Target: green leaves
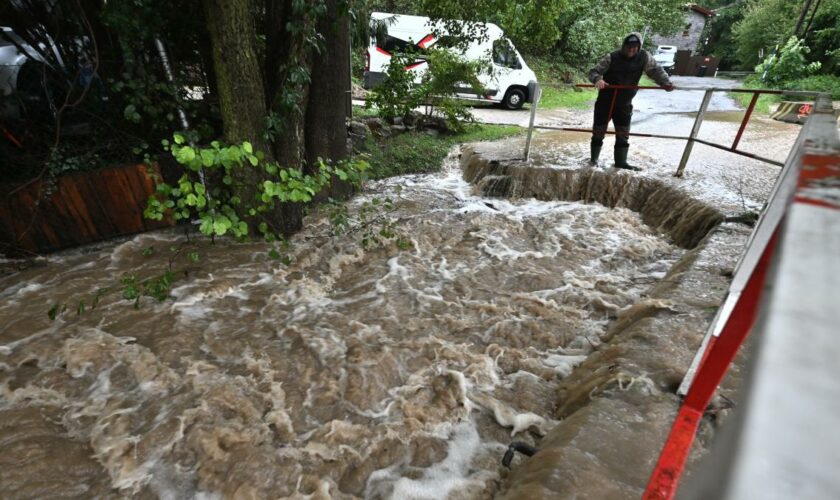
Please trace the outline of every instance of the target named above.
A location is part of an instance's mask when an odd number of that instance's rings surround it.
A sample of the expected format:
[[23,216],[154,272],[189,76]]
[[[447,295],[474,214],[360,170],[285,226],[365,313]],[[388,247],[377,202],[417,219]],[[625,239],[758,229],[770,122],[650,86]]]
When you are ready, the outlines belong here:
[[54,321],[57,317],[60,314],[66,310],[66,304],[60,304],[56,303],[48,311],[48,316],[51,321]]
[[213,221],[213,230],[214,234],[221,236],[225,234],[231,228],[232,224],[230,220],[226,217],[222,216]]
[[[255,150],[250,142],[226,146],[217,141],[212,141],[208,147],[186,145],[184,136],[175,133],[170,151],[176,161],[185,166],[187,170],[173,187],[157,179],[156,193],[148,200],[144,216],[159,221],[169,212],[176,219],[200,219],[199,230],[202,234],[216,236],[231,235],[240,239],[246,238],[251,232],[248,219],[275,209],[277,203],[306,203],[329,184],[333,176],[357,186],[362,182],[370,165],[363,161],[350,161],[332,165],[319,159],[317,172],[305,175],[300,168],[283,168],[273,162],[265,162],[262,152]],[[241,174],[243,168],[259,168],[262,180],[255,191],[238,180],[253,178],[253,174]],[[269,227],[262,223],[258,227],[260,235],[267,240],[278,239]],[[216,183],[208,188],[197,174],[203,173],[208,182],[214,178]],[[215,169],[220,175],[211,175]]]
[[129,104],[124,108],[123,115],[125,119],[134,123],[138,123],[141,121],[141,117],[137,110],[135,105]]

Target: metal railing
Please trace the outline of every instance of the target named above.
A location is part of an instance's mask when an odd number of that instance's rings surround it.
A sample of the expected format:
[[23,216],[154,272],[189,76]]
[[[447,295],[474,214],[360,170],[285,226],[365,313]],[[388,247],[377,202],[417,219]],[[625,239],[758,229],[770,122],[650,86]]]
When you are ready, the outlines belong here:
[[840,487],[840,477],[835,473],[840,463],[840,435],[837,431],[840,369],[840,339],[837,335],[840,311],[836,306],[840,285],[840,164],[840,139],[829,98],[819,97],[792,150],[741,259],[726,298],[709,328],[678,393],[685,396],[644,494],[645,499],[672,499],[676,493],[697,429],[718,386],[751,329],[757,336],[736,416],[722,428],[722,434],[681,496],[693,498],[836,498]]
[[[781,162],[749,152],[737,148],[761,94],[776,95],[786,95],[817,98],[828,94],[809,91],[793,91],[770,89],[753,89],[710,87],[674,87],[673,91],[703,91],[704,95],[696,115],[692,130],[688,136],[633,132],[620,132],[630,137],[638,137],[685,140],[686,145],[678,167],[673,176],[681,177],[690,158],[694,142],[781,167]],[[751,93],[752,97],[733,141],[729,146],[698,138],[698,135],[711,99],[714,92]],[[535,87],[536,94],[532,100],[530,118],[524,154],[525,161],[530,161],[531,136],[534,129],[554,130],[587,133],[593,133],[593,129],[589,128],[542,125],[535,125],[536,113],[541,95],[541,88],[538,83]],[[607,85],[606,90],[614,89],[613,95],[607,121],[608,127],[611,120],[619,90],[669,90],[663,87],[649,86]],[[595,88],[590,84],[575,85],[580,88]],[[606,134],[615,135],[616,131],[607,129]]]

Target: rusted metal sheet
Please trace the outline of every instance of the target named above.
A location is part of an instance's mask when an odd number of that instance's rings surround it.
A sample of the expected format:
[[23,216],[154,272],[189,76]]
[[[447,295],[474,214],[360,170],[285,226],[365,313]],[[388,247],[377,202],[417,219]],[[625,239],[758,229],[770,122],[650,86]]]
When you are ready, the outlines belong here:
[[0,205],[0,251],[10,255],[30,253],[44,253],[120,236],[173,225],[172,220],[154,221],[144,219],[143,214],[147,197],[154,192],[154,184],[149,174],[160,175],[158,166],[131,165],[122,167],[73,174],[58,179],[53,187],[42,181],[31,182],[21,186],[0,186],[2,201]]

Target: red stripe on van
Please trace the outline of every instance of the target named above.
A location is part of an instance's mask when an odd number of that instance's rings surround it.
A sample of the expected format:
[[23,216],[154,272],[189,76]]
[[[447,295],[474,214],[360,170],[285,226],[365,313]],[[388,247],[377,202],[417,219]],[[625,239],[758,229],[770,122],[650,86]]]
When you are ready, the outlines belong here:
[[429,34],[420,41],[417,45],[418,47],[423,48],[427,48],[427,45],[434,41],[435,37],[431,34]]

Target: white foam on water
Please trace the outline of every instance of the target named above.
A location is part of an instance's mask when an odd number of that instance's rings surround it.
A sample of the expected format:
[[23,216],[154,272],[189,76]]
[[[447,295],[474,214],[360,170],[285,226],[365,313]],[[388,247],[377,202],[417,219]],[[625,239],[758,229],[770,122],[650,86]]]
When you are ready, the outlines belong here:
[[374,471],[369,478],[365,492],[365,498],[380,496],[395,500],[436,500],[446,498],[455,491],[483,484],[484,476],[471,477],[470,470],[472,462],[482,448],[481,442],[474,422],[468,421],[453,426],[445,459],[424,470],[421,478],[413,479],[402,476],[404,464],[397,464],[387,468]]
[[588,357],[584,355],[569,355],[551,354],[543,359],[543,363],[547,366],[553,368],[560,378],[565,378],[569,376],[575,368],[581,364]]

